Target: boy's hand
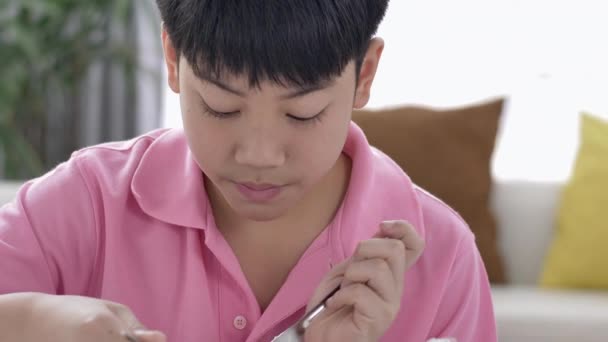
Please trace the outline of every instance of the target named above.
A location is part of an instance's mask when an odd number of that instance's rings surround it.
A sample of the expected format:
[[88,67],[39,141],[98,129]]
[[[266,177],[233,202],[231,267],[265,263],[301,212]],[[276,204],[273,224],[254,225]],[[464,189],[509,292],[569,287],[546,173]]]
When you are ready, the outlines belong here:
[[424,248],[424,242],[418,235],[411,225],[403,221],[388,221],[382,223],[378,234],[372,239],[360,242],[353,256],[332,269],[320,284],[308,305],[307,310],[317,305],[334,288],[341,284],[341,289],[328,301],[326,310],[313,320],[305,335],[305,342],[345,341],[360,342],[378,341],[389,328],[399,311],[404,285],[404,272],[411,267],[421,254]]
[[31,313],[29,318],[25,341],[72,342],[82,341],[95,342],[167,342],[166,337],[162,332],[146,330],[129,308],[123,305],[103,300],[85,297],[73,296],[60,296],[40,294],[33,300]]

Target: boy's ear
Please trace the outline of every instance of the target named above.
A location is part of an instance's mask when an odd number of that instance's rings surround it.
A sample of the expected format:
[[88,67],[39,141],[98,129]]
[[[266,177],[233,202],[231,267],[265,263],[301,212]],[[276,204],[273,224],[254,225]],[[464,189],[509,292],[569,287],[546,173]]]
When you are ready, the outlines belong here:
[[367,51],[364,57],[359,74],[359,79],[356,91],[355,90],[354,108],[359,109],[363,107],[368,103],[370,96],[370,91],[384,47],[384,42],[380,37],[376,37],[371,40]]
[[161,36],[166,66],[167,66],[168,83],[171,89],[176,93],[180,93],[179,80],[178,56],[170,37],[163,23],[162,27]]

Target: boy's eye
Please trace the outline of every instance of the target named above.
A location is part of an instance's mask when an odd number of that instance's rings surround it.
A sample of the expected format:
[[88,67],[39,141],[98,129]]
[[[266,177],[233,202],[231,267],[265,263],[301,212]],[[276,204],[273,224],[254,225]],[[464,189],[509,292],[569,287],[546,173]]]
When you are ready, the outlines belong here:
[[325,109],[322,110],[322,111],[313,116],[302,117],[287,113],[286,116],[295,121],[295,123],[307,124],[320,122],[324,113],[325,113]]
[[223,117],[227,117],[233,115],[235,115],[239,113],[239,111],[227,112],[211,111],[213,115]]
[[204,106],[205,112],[209,114],[214,117],[219,118],[227,118],[236,115],[240,113],[239,111],[228,112],[224,112],[216,111],[210,108],[209,106],[205,105]]
[[[309,123],[313,123],[319,121],[325,110],[324,110],[312,116],[302,117],[287,113],[286,116],[291,119],[298,123],[306,124]],[[233,117],[241,113],[239,112],[241,111],[223,112],[214,110],[204,103],[203,102],[205,112],[210,115],[216,118],[224,119]]]
[[300,121],[304,122],[312,120],[313,120],[320,114],[313,115],[315,116],[307,117],[301,117],[290,114],[287,114],[288,117],[297,121]]

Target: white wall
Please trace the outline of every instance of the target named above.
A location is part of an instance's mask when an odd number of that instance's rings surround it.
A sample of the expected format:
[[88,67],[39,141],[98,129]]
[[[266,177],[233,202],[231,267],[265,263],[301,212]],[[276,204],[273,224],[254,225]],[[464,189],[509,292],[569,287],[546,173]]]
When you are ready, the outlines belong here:
[[[462,105],[500,95],[507,95],[509,99],[495,156],[494,167],[495,176],[502,179],[561,180],[567,178],[577,147],[579,111],[586,110],[608,117],[608,7],[602,0],[459,0],[392,0],[386,17],[377,34],[385,39],[386,47],[369,107],[375,108],[405,104],[421,104],[443,107]],[[180,126],[178,98],[168,90],[165,105],[166,114],[165,126]]]

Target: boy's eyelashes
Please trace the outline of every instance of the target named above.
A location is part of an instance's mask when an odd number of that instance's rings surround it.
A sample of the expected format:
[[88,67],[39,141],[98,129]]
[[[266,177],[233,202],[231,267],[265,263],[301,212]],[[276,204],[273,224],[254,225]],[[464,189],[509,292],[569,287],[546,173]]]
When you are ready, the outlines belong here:
[[314,120],[320,116],[323,112],[320,112],[312,116],[302,117],[300,117],[287,113],[286,116],[294,120],[304,122],[312,120]]
[[324,113],[325,115],[325,109],[322,110],[322,111],[310,117],[304,117],[306,118],[290,115],[292,114],[286,114],[289,118],[293,120],[296,124],[312,124],[321,122],[321,118],[322,120]]
[[[238,111],[228,112],[224,112],[216,111],[212,109],[207,105],[203,102],[205,112],[216,118],[225,119],[238,116],[241,113]],[[321,118],[325,111],[324,108],[322,111],[312,116],[302,117],[287,113],[286,114],[287,117],[299,123],[311,123],[316,121],[320,121]]]

